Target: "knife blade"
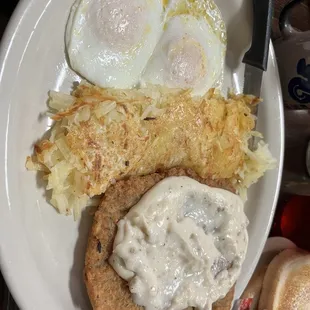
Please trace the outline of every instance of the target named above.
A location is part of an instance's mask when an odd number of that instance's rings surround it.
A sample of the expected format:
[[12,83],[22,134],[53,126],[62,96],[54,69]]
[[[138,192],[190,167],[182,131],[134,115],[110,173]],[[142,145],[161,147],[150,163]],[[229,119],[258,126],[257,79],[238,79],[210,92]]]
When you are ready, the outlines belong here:
[[[243,93],[253,95],[257,97],[261,97],[261,90],[263,77],[263,73],[267,70],[269,51],[269,47],[271,35],[271,30],[273,11],[273,0],[252,0],[253,4],[253,26],[252,41],[250,49],[244,54],[243,63],[245,63],[244,82]],[[249,148],[253,150],[256,146],[255,140],[253,137],[249,142]],[[258,106],[252,107],[252,114],[256,116],[258,115]]]
[[[257,97],[260,97],[261,93],[261,89],[264,71],[251,65],[245,65],[244,81],[244,86],[243,93],[245,94],[249,94],[253,95]],[[258,106],[254,106],[252,109],[252,114],[257,115],[258,110]]]

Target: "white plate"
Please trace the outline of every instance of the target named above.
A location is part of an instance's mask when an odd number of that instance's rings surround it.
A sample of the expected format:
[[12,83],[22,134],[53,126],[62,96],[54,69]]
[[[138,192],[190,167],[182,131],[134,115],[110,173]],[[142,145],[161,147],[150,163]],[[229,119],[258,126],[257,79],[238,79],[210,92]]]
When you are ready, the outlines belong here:
[[[85,247],[90,220],[89,214],[84,214],[80,223],[74,223],[71,218],[60,216],[46,203],[43,187],[34,174],[25,170],[24,165],[26,156],[32,152],[32,146],[35,140],[40,138],[51,122],[39,113],[46,111],[47,92],[51,89],[69,92],[73,82],[80,79],[67,66],[64,51],[64,30],[67,17],[73,0],[22,0],[18,7],[3,38],[0,61],[2,65],[0,77],[0,192],[2,204],[0,210],[0,232],[1,268],[7,282],[20,308],[28,310],[54,310],[89,309],[89,304],[83,283],[82,274]],[[283,116],[281,92],[274,52],[272,47],[270,53],[269,68],[264,78],[262,96],[266,99],[259,109],[259,128],[264,134],[274,156],[278,159],[279,168],[270,172],[256,185],[252,187],[246,210],[251,223],[249,227],[250,243],[242,274],[238,282],[237,295],[239,295],[248,282],[258,260],[267,237],[277,200],[282,168],[283,146]],[[244,66],[240,65],[242,56],[247,48],[251,33],[251,0],[215,0],[221,9],[228,28],[228,47],[226,84],[234,86],[237,91],[241,89]]]

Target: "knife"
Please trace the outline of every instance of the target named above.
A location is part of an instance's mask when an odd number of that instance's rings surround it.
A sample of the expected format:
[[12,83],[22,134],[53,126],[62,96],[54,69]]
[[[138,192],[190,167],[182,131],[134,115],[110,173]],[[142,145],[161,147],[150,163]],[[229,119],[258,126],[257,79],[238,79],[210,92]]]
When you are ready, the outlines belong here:
[[[253,30],[251,47],[245,54],[242,62],[245,63],[244,84],[243,93],[253,95],[260,98],[263,75],[263,72],[267,70],[269,50],[269,46],[271,35],[271,31],[273,11],[273,0],[253,0]],[[253,150],[255,148],[254,137],[249,142],[249,148]],[[257,116],[258,112],[258,106],[252,107],[252,114]]]

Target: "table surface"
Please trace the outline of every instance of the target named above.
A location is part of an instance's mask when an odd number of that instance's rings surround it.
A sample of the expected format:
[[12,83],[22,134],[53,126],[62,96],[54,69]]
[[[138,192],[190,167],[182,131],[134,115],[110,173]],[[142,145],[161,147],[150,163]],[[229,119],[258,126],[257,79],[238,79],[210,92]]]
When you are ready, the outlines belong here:
[[[310,30],[310,16],[309,12],[310,4],[310,0],[306,0],[293,10],[291,16],[291,22],[294,27],[303,31]],[[0,310],[19,310],[15,303],[8,291],[4,281],[0,273]],[[6,2],[6,4],[1,4],[0,11],[0,39],[4,31],[6,25],[13,10],[15,6],[18,2],[18,0],[11,0]],[[278,19],[281,11],[285,5],[292,1],[290,0],[275,0],[275,8],[273,22],[273,32],[272,36],[274,40],[281,36],[278,25]]]

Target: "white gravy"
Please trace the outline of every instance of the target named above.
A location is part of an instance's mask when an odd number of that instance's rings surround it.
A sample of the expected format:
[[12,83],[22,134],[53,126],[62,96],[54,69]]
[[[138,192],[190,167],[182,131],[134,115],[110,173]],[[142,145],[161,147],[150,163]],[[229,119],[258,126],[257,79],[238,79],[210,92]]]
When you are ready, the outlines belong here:
[[211,309],[213,302],[225,296],[237,280],[246,253],[248,241],[247,227],[248,221],[243,211],[244,207],[239,196],[224,190],[207,186],[187,177],[169,177],[160,182],[144,195],[141,199],[118,224],[118,230],[114,243],[114,249],[109,261],[115,270],[121,277],[129,282],[129,287],[134,301],[148,310],[161,309],[182,310],[188,307],[194,307],[198,309]]

